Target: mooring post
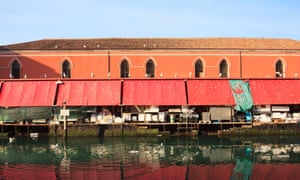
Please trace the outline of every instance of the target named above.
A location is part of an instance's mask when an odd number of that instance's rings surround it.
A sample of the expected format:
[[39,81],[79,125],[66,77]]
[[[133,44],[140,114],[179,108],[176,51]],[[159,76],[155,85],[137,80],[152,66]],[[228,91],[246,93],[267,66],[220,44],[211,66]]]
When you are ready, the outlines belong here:
[[66,109],[66,102],[64,102],[63,105],[63,114],[62,112],[64,119],[63,118],[64,122],[64,128],[63,126],[64,132],[64,139],[67,139],[67,117],[69,114],[69,113]]
[[98,125],[98,137],[104,137],[105,129],[106,129],[106,125]]
[[66,116],[64,116],[64,138],[67,139],[67,133],[66,120]]

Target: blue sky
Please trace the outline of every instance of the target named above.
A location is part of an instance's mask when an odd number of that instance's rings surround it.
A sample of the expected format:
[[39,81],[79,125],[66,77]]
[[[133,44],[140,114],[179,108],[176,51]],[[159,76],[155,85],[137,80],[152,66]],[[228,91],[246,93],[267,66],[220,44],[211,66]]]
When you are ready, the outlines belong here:
[[300,1],[292,0],[184,0],[168,0],[153,0],[149,1],[137,0],[53,0],[49,1],[37,0],[11,0],[1,2],[0,7],[0,45],[50,38],[99,38],[122,37],[147,37],[151,38],[160,37],[177,37],[182,38],[193,37],[245,37],[288,38],[300,40]]

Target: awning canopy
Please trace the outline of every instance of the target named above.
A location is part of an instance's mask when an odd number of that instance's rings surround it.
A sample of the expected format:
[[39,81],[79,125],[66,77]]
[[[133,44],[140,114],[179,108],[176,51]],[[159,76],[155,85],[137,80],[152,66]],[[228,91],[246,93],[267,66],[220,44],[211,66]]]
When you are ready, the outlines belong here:
[[257,105],[278,104],[300,104],[300,80],[292,79],[265,79],[263,80],[250,80],[250,87],[254,104]]
[[121,84],[120,80],[83,80],[75,80],[73,81],[63,81],[59,86],[58,92],[57,101],[56,105],[61,105],[65,102],[67,106],[96,106],[101,105],[105,106],[114,105],[120,105]]
[[123,89],[123,105],[180,105],[187,105],[184,80],[176,80],[168,79],[170,80],[156,79],[149,79],[145,80],[139,79],[141,80],[124,80]]
[[235,103],[231,90],[229,82],[227,79],[199,79],[195,80],[187,80],[188,100],[188,104],[191,105],[207,105],[226,106],[234,105]]
[[5,107],[11,107],[32,106],[52,106],[54,102],[56,87],[55,81],[9,81],[1,84],[0,101],[0,106]]
[[[63,80],[62,85],[53,80],[11,80],[0,83],[0,107],[26,107],[49,106],[56,105],[61,106],[65,101],[68,106],[100,106],[129,105],[157,105],[164,106],[180,105],[219,106],[230,106],[235,105],[235,103],[228,79],[132,79],[124,79],[122,88],[120,79],[111,79],[109,80]],[[300,79],[250,79],[249,81],[252,98],[255,105],[282,104],[300,104]]]

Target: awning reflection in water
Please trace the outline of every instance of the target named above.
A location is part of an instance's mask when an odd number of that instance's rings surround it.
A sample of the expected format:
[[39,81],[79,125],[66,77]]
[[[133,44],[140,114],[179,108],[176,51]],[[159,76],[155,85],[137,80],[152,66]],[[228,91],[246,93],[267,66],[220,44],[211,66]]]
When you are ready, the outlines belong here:
[[247,141],[239,140],[222,139],[215,137],[202,137],[196,138],[184,137],[168,138],[164,137],[142,138],[107,138],[103,139],[93,138],[69,138],[66,143],[63,139],[47,138],[39,137],[36,141],[29,138],[17,138],[14,144],[8,146],[8,138],[1,139],[0,150],[0,165],[1,167],[0,178],[11,179],[20,177],[20,173],[26,179],[34,176],[42,178],[47,174],[52,179],[74,178],[79,179],[95,179],[99,178],[112,179],[158,179],[167,177],[170,179],[210,179],[251,178],[271,178],[273,174],[280,177],[293,175],[293,178],[300,177],[300,173],[298,170],[300,167],[300,144],[297,144],[297,138],[281,139],[264,141],[247,139]]

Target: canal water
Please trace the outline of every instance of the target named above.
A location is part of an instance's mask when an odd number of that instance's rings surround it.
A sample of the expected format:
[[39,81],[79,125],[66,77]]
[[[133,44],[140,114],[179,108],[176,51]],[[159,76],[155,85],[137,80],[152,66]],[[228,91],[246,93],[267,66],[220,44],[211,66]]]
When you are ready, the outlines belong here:
[[127,137],[122,138],[110,137],[101,138],[93,137],[82,137],[70,138],[66,141],[59,138],[24,138],[10,139],[4,138],[0,139],[0,179],[36,179],[40,180],[49,179],[82,179],[86,180],[91,179],[140,179],[145,180],[149,179],[160,180],[186,179],[190,180],[199,179],[284,179],[300,179],[300,137],[277,137],[235,138],[220,138],[212,136],[206,137],[137,137],[133,138]]

